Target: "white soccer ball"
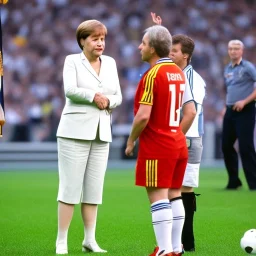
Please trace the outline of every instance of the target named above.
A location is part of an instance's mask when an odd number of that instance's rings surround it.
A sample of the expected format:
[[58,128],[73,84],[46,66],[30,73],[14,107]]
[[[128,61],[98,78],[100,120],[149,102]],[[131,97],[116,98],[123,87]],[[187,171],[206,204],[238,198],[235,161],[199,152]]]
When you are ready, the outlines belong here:
[[240,244],[242,249],[249,254],[256,254],[256,229],[250,229],[244,233],[244,235],[241,239]]

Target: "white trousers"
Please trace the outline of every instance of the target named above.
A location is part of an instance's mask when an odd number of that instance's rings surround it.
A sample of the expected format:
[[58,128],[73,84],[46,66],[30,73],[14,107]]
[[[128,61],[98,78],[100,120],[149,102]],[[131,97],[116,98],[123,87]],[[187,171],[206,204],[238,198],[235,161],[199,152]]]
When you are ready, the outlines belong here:
[[109,152],[109,142],[103,142],[98,139],[91,141],[72,139],[57,137],[58,151],[59,184],[59,188],[57,200],[65,203],[72,204],[86,203],[93,204],[101,204],[102,202],[103,187]]

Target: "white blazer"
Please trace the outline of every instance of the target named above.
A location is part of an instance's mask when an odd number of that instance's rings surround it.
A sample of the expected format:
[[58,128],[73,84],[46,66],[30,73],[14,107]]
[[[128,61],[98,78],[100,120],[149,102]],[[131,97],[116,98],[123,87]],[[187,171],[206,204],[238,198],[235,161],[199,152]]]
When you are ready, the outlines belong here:
[[122,97],[115,59],[104,55],[101,56],[101,66],[99,76],[95,71],[90,64],[83,52],[79,54],[68,55],[65,60],[63,74],[64,89],[66,98],[66,103],[64,108],[62,114],[57,132],[57,137],[71,138],[85,140],[94,140],[96,137],[98,128],[99,126],[99,137],[101,141],[112,142],[111,125],[111,115],[108,111],[99,109],[93,101],[95,94],[99,92],[105,95],[110,100],[109,108],[113,109],[122,103]]

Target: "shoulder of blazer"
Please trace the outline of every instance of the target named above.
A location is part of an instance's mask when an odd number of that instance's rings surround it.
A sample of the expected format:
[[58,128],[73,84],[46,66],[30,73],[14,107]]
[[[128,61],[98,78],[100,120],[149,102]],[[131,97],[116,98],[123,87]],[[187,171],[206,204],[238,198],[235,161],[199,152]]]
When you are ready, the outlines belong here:
[[116,61],[114,60],[115,59],[109,56],[103,55],[99,57],[103,60],[102,61],[110,62],[108,63],[114,63],[115,65]]
[[[85,59],[85,56],[83,56],[83,52],[80,53],[67,55],[66,57],[66,61],[75,61],[73,62],[82,61],[80,60]],[[100,58],[101,58],[103,62],[114,65],[116,65],[116,61],[112,57],[104,55],[101,55]]]
[[66,60],[71,60],[76,61],[81,59],[80,55],[82,54],[80,53],[76,54],[71,54],[66,56]]

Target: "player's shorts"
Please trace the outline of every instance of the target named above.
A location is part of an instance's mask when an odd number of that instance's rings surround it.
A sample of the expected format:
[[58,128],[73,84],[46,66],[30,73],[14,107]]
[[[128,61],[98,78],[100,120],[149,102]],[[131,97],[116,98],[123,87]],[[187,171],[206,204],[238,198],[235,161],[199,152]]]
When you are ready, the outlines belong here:
[[109,143],[98,140],[91,141],[62,138],[57,138],[58,148],[59,181],[59,188],[57,200],[70,204],[86,203],[91,204],[101,204],[102,202],[103,187],[109,152]]
[[153,159],[146,159],[139,156],[137,160],[136,167],[136,180],[135,184],[139,186],[149,187],[166,188],[177,188],[175,189],[181,188],[185,170],[187,164],[188,156],[188,151],[186,147],[180,149],[180,157],[176,159],[167,158]]
[[199,138],[187,138],[187,143],[189,155],[188,162],[187,164],[183,182],[182,186],[193,187],[198,187],[199,183],[199,172],[202,155],[203,148],[202,141],[202,137],[197,137]]

